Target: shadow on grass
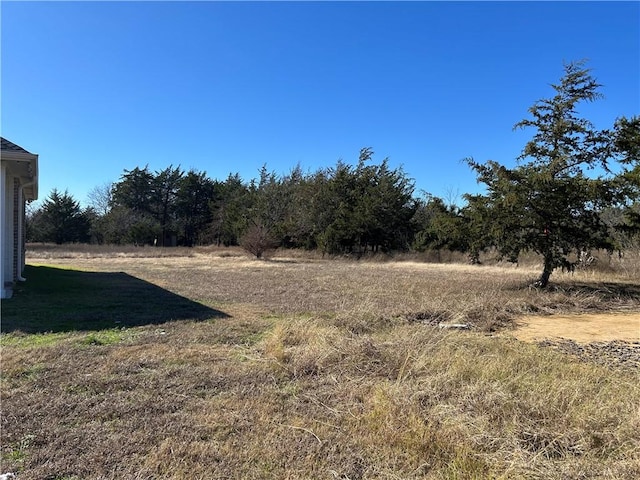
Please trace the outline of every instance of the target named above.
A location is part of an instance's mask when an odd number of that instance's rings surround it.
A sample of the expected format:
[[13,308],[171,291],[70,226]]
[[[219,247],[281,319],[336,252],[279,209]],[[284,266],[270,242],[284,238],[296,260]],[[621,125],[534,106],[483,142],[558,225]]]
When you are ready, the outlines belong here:
[[198,303],[125,273],[90,272],[49,267],[28,265],[25,270],[26,282],[15,286],[13,298],[2,301],[2,312],[1,331],[5,333],[19,331],[27,333],[60,332],[80,330],[100,330],[121,327],[130,327],[161,323],[177,320],[201,320],[228,317],[225,313]]
[[601,282],[592,284],[584,283],[579,283],[566,287],[556,287],[556,289],[566,291],[569,293],[573,293],[594,294],[600,296],[605,300],[624,298],[635,300],[640,300],[640,285],[627,283]]
[[[557,283],[550,281],[548,286],[540,291],[552,293],[556,292],[571,295],[587,295],[599,297],[603,301],[623,300],[636,301],[640,301],[640,284],[624,282],[597,282],[589,283],[580,281],[572,283],[568,282],[564,283]],[[507,290],[516,291],[520,290],[531,289],[535,280],[533,278],[526,282],[521,282],[506,288]]]

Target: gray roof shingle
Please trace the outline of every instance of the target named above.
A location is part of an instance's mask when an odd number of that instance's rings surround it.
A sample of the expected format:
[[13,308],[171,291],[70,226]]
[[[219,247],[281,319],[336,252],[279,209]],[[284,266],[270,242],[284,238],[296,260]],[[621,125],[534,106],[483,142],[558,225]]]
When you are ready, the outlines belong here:
[[0,137],[1,142],[0,149],[3,152],[12,152],[21,153],[32,154],[23,148],[11,142],[3,137]]

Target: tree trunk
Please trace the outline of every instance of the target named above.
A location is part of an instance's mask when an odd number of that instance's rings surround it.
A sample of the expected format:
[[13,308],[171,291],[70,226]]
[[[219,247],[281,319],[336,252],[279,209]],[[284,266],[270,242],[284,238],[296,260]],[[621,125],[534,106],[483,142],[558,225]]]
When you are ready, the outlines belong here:
[[548,284],[551,275],[553,271],[553,263],[550,258],[545,257],[544,262],[544,269],[540,277],[533,285],[539,288],[546,288]]

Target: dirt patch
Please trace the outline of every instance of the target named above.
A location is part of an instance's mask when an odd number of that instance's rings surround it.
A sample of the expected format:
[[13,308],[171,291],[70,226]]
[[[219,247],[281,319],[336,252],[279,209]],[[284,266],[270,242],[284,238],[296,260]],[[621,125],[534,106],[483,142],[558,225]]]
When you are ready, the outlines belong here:
[[550,348],[577,358],[581,361],[595,363],[606,367],[628,369],[636,371],[640,368],[640,313],[601,313],[599,314],[583,314],[540,316],[530,316],[522,318],[518,323],[514,335],[518,340],[535,343],[541,347]]
[[619,341],[640,342],[640,313],[602,313],[600,314],[583,314],[540,316],[528,316],[519,320],[514,336],[519,340],[533,342],[549,339],[563,338],[572,340],[581,343]]

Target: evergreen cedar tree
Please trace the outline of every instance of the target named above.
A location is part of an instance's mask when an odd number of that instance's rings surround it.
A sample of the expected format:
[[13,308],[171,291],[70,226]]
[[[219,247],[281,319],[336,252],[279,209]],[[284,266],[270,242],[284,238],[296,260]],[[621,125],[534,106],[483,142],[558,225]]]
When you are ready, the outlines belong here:
[[38,210],[29,215],[26,234],[29,239],[36,239],[43,242],[50,242],[58,244],[77,242],[88,242],[91,219],[90,213],[81,209],[80,205],[67,191],[61,192],[54,188]]
[[[515,262],[521,252],[530,250],[543,257],[543,271],[534,286],[546,287],[553,271],[558,268],[573,269],[576,263],[569,260],[571,253],[578,255],[593,249],[604,249],[612,251],[617,247],[612,229],[603,216],[605,209],[612,207],[625,207],[631,199],[638,199],[639,175],[639,117],[618,119],[612,130],[596,130],[590,122],[578,115],[577,106],[582,102],[591,102],[601,98],[599,86],[582,61],[565,65],[565,73],[559,84],[551,85],[556,93],[552,98],[539,100],[529,110],[531,117],[516,124],[514,128],[534,128],[534,137],[525,146],[515,168],[507,168],[493,161],[480,164],[471,159],[466,161],[478,176],[478,181],[486,185],[487,195],[467,197],[470,201],[469,218],[486,230],[484,241],[496,247],[500,255]],[[613,175],[613,163],[622,170],[622,174]]]
[[476,264],[482,251],[494,247],[502,257],[515,262],[523,251],[532,251],[542,255],[544,267],[535,285],[546,287],[555,268],[573,269],[572,255],[598,248],[614,250],[621,237],[611,228],[618,223],[625,227],[627,238],[640,228],[639,188],[640,184],[640,121],[638,117],[618,119],[611,130],[598,130],[576,112],[579,104],[600,99],[599,86],[582,61],[568,64],[552,98],[539,100],[529,110],[530,116],[514,126],[533,130],[533,137],[525,146],[515,168],[507,168],[492,160],[482,164],[466,159],[486,188],[486,195],[465,195],[463,207],[436,197],[414,198],[414,181],[401,169],[390,169],[387,159],[374,164],[372,148],[363,148],[355,166],[338,161],[336,166],[305,174],[298,165],[282,177],[261,168],[258,181],[244,182],[237,173],[222,181],[210,179],[205,172],[170,167],[154,173],[148,167],[126,170],[114,185],[97,187],[90,196],[95,207],[83,210],[70,195],[55,190],[40,208],[29,214],[28,231],[30,241],[76,242],[90,240],[97,243],[152,245],[242,245],[257,258],[273,247],[317,249],[324,253],[360,256],[368,252],[414,250],[453,250],[467,253]]

